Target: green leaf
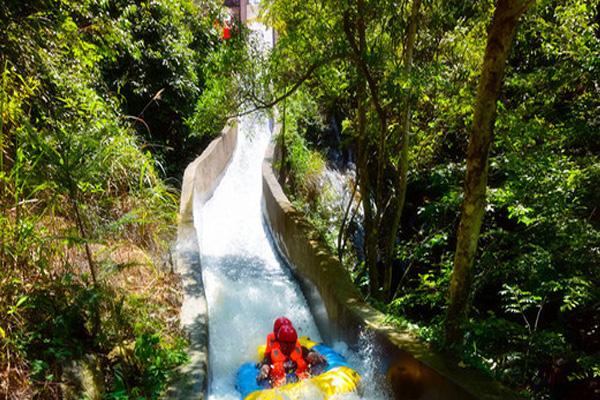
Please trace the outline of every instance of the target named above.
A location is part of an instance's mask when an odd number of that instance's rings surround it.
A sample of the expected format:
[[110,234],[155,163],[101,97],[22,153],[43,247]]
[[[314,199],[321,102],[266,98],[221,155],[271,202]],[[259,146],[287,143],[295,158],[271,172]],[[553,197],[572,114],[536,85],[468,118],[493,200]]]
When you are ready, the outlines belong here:
[[14,307],[17,308],[18,308],[26,302],[29,298],[29,296],[25,295],[26,296],[21,296],[17,302]]

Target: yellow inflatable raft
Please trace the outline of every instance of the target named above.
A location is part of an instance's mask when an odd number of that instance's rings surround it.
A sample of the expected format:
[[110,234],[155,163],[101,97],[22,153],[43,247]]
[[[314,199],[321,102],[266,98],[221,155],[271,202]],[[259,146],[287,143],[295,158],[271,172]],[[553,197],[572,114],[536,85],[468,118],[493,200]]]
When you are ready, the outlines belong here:
[[[247,363],[241,366],[237,375],[237,388],[243,400],[285,400],[310,398],[312,393],[317,398],[328,399],[334,395],[356,391],[360,381],[360,375],[349,366],[344,357],[329,347],[322,344],[318,344],[305,337],[299,339],[302,346],[316,350],[326,358],[327,364],[322,373],[307,379],[274,388],[265,387],[258,384],[256,380],[258,369],[255,363]],[[259,361],[264,356],[265,344],[258,348],[257,354]]]

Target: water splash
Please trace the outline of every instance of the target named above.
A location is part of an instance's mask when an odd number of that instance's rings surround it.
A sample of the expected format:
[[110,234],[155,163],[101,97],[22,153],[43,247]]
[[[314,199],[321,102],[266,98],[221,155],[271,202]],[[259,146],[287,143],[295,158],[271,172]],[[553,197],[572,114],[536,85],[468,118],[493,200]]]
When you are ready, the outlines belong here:
[[[372,331],[361,329],[356,352],[342,348],[346,346],[343,342],[335,345],[341,346],[340,351],[355,368],[362,378],[360,397],[354,394],[353,400],[358,398],[374,400],[387,400],[391,399],[389,385],[385,378],[385,372],[383,367],[386,365],[385,360],[385,356],[376,344],[374,335]],[[343,398],[349,400],[351,398]]]

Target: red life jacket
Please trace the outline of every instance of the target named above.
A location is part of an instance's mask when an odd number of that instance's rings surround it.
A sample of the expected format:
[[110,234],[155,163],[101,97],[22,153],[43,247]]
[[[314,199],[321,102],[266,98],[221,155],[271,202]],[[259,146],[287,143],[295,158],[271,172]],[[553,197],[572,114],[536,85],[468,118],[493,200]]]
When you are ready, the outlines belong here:
[[309,377],[307,370],[308,366],[302,355],[302,349],[299,342],[297,340],[294,348],[289,357],[282,353],[279,343],[280,342],[274,341],[271,351],[271,360],[272,364],[271,375],[274,387],[279,386],[284,383],[286,375],[285,370],[284,363],[289,359],[296,363],[296,368],[295,373],[300,380]]
[[229,27],[225,26],[223,29],[223,39],[226,40],[230,39],[231,37],[231,31]]
[[276,337],[274,333],[272,332],[268,334],[266,341],[266,347],[264,352],[264,356],[265,356],[270,353],[271,353],[274,343],[276,343]]

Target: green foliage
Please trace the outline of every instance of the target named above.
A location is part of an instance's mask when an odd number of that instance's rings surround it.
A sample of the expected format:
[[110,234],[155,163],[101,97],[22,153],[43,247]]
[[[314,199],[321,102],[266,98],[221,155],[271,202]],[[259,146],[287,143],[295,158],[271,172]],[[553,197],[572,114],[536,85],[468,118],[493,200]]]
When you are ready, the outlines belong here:
[[[212,51],[218,51],[222,44],[219,38],[220,33],[212,25],[215,20],[223,20],[225,14],[217,1],[203,1],[201,7],[188,0],[175,2],[171,1],[156,1],[148,2],[129,0],[111,2],[99,2],[98,6],[101,17],[89,16],[103,29],[109,30],[99,39],[108,53],[101,64],[104,77],[110,88],[121,95],[123,111],[137,131],[149,145],[151,150],[163,165],[168,176],[180,177],[184,168],[199,152],[199,148],[206,142],[194,130],[189,128],[185,121],[194,113],[194,104],[210,84],[211,76],[205,76],[204,65],[209,64]],[[214,115],[207,130],[212,136],[222,128],[222,121]]]
[[[0,47],[9,59],[33,73],[67,73],[70,68],[89,70],[97,70],[88,82],[92,88],[103,86],[104,93],[111,92],[111,103],[118,97],[119,103],[114,105],[120,119],[128,121],[162,165],[168,177],[179,177],[188,161],[194,158],[203,143],[202,139],[193,136],[184,121],[193,113],[195,104],[207,84],[204,74],[204,67],[210,54],[221,47],[220,32],[212,27],[214,22],[223,19],[224,13],[220,2],[204,0],[201,7],[188,0],[174,2],[165,0],[147,2],[136,0],[90,0],[84,2],[64,1],[59,4],[43,1],[22,5],[12,2],[2,6],[0,17],[7,22]],[[47,93],[45,106],[51,106],[57,93]],[[45,42],[34,34],[42,30],[47,33],[49,42]],[[65,59],[56,56],[61,52],[70,52],[71,58]],[[215,121],[210,121],[218,133],[220,129]],[[44,51],[40,53],[36,45],[44,46]]]
[[136,337],[132,353],[127,357],[118,359],[114,364],[115,378],[112,389],[106,396],[110,399],[119,399],[140,398],[157,399],[164,392],[167,382],[174,372],[174,368],[188,360],[185,350],[187,344],[179,338],[175,343],[165,343],[159,334],[139,333]]
[[[503,92],[500,99],[489,168],[487,204],[474,270],[475,280],[465,340],[456,350],[465,364],[474,365],[531,397],[559,396],[569,389],[591,394],[597,381],[599,288],[600,198],[599,119],[600,33],[598,2],[541,0],[523,17],[507,67]],[[317,104],[317,113],[340,121],[345,136],[340,148],[357,153],[366,140],[371,191],[366,193],[373,208],[387,222],[394,185],[384,191],[383,202],[377,201],[377,160],[384,160],[383,188],[397,180],[399,116],[412,101],[409,186],[399,234],[396,239],[392,269],[394,291],[389,303],[374,303],[389,313],[389,319],[407,327],[417,323],[422,337],[444,348],[442,329],[463,193],[464,161],[473,115],[473,105],[493,2],[425,2],[419,22],[413,72],[407,74],[401,63],[410,2],[327,2],[313,3],[271,0],[265,19],[282,33],[270,59],[274,91],[281,93],[303,78],[302,90]],[[366,47],[360,57],[372,75],[366,89],[366,137],[357,137],[358,89],[362,74],[345,31],[357,32],[361,14],[364,18]],[[302,186],[288,184],[287,191],[322,231],[331,222],[309,210],[310,194]],[[357,263],[348,267],[360,288],[368,288],[370,276],[365,275],[365,244],[344,258]],[[310,163],[301,139],[292,138],[301,145],[290,144],[290,176],[302,175]],[[377,85],[382,107],[389,119],[382,153],[378,140],[379,124],[371,85]],[[299,136],[310,136],[310,126],[292,123]],[[385,241],[387,224],[378,227],[378,241]],[[304,80],[303,73],[313,65],[319,66]]]
[[196,102],[193,114],[186,121],[192,136],[198,138],[211,139],[218,135],[228,119],[235,115],[244,101],[241,81],[247,76],[257,77],[249,69],[254,64],[255,60],[251,52],[258,45],[249,46],[250,41],[247,37],[248,33],[245,28],[238,26],[234,36],[223,45],[207,56],[202,72],[206,79],[205,89]]
[[281,123],[281,130],[275,140],[278,144],[281,160],[276,167],[282,171],[283,184],[287,192],[290,193],[295,206],[304,211],[316,234],[332,251],[335,247],[337,231],[330,222],[334,217],[334,210],[327,206],[330,201],[330,194],[328,185],[323,176],[326,165],[325,157],[303,136],[302,132],[307,129],[318,130],[322,129],[322,122],[318,115],[315,102],[306,91],[300,90],[288,98],[283,105],[284,111],[280,111]]
[[[210,15],[201,15],[192,2],[126,2],[114,1],[6,2],[0,5],[0,134],[0,350],[0,369],[11,392],[29,391],[41,398],[58,398],[64,365],[93,352],[99,357],[109,390],[128,396],[156,397],[161,393],[175,367],[185,361],[181,331],[164,321],[173,304],[135,292],[120,274],[124,264],[141,276],[132,274],[131,279],[141,279],[149,273],[162,285],[174,286],[157,267],[173,236],[176,211],[176,193],[160,179],[159,163],[147,142],[167,143],[165,138],[140,138],[127,114],[138,115],[156,92],[162,89],[165,115],[153,111],[159,122],[171,121],[174,125],[163,131],[166,138],[184,136],[183,114],[172,115],[174,111],[190,113],[200,92],[199,64],[215,43],[204,25],[213,23]],[[134,360],[113,360],[108,356],[124,342],[136,342]],[[92,284],[88,265],[95,266],[99,281]],[[128,381],[136,384],[118,388],[118,375]],[[118,261],[121,252],[128,261]]]
[[[594,23],[594,10],[582,2],[557,3],[548,1],[540,3],[527,15],[520,31],[506,77],[506,93],[500,104],[496,139],[490,164],[490,187],[476,268],[476,290],[473,294],[473,316],[463,348],[465,357],[472,363],[517,386],[532,382],[531,390],[549,390],[549,377],[544,371],[558,359],[578,363],[577,359],[591,350],[586,340],[574,340],[574,321],[593,311],[599,302],[597,265],[598,257],[594,244],[599,237],[594,195],[590,196],[591,183],[596,181],[598,160],[594,153],[597,120],[588,114],[599,107],[590,94],[597,91],[587,79],[588,70],[596,68],[594,60],[584,55],[600,49]],[[453,149],[464,151],[464,143],[454,122],[463,120],[460,110],[444,115],[436,113],[433,117],[418,114],[422,143],[430,143],[424,153],[417,147],[425,175],[415,176],[412,184],[418,217],[411,240],[400,245],[402,258],[409,260],[430,235],[437,235],[442,228],[453,243],[459,201],[447,201],[458,193],[462,170],[449,168],[456,159]],[[440,253],[410,271],[405,296],[425,297],[419,294],[423,274],[429,274]],[[400,309],[418,321],[427,321],[443,312],[443,303],[437,306],[438,311],[423,312],[416,301]],[[444,102],[460,107],[462,89],[445,86],[451,96],[428,95],[427,101]],[[486,336],[500,338],[520,338],[508,343],[508,348],[501,343],[485,340]],[[427,139],[428,134],[435,138],[439,127],[444,128],[443,141]],[[451,171],[441,182],[432,170]],[[564,29],[577,33],[578,37],[565,37]],[[459,62],[467,72],[470,61]],[[591,333],[595,328],[590,327],[582,329]],[[448,246],[443,252],[452,252],[452,246]],[[588,368],[580,364],[575,370]],[[474,23],[472,19],[460,23]],[[441,52],[440,57],[451,57]]]

